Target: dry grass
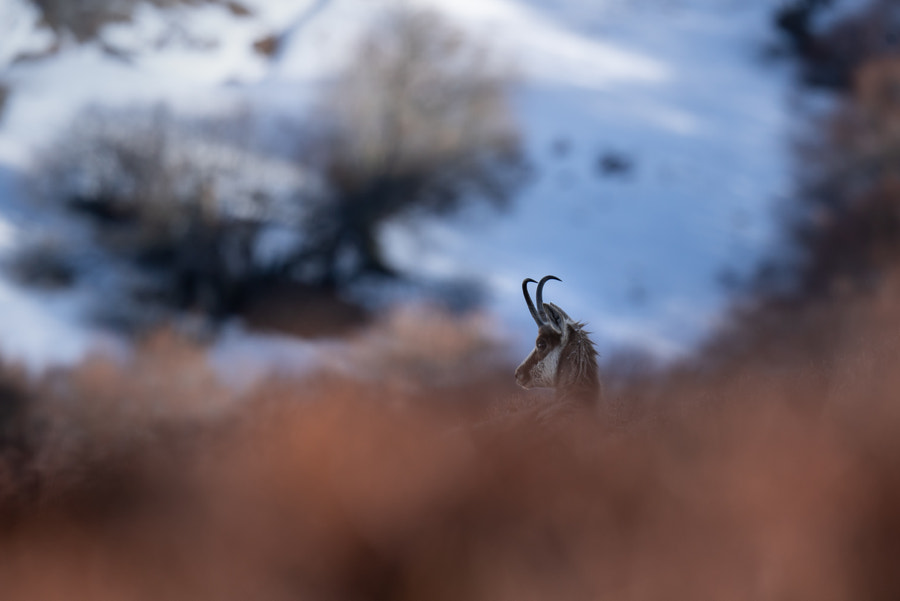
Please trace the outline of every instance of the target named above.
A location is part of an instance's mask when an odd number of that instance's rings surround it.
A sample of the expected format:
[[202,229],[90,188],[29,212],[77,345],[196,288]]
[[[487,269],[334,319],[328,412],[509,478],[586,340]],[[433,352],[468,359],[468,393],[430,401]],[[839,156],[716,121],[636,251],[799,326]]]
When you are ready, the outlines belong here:
[[466,379],[484,343],[477,320],[463,325],[401,315],[358,339],[358,361],[386,372],[382,378],[327,375],[271,381],[232,403],[206,368],[203,352],[166,333],[148,341],[128,364],[97,360],[35,386],[29,454],[0,501],[0,575],[4,599],[649,599],[895,599],[900,593],[895,561],[900,547],[900,408],[896,401],[900,286],[885,286],[877,296],[821,308],[778,339],[731,337],[718,361],[627,386],[619,403],[630,402],[627,415],[611,407],[554,429],[518,419],[508,427],[484,427],[470,408],[495,402],[502,388]]

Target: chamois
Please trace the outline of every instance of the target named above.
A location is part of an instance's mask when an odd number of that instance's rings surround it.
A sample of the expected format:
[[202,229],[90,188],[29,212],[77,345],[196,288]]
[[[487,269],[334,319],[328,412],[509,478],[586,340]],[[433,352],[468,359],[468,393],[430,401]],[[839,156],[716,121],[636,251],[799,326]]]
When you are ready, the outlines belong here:
[[[522,288],[528,308],[538,327],[538,333],[534,349],[515,371],[516,383],[524,388],[546,387],[555,389],[556,402],[569,405],[593,407],[599,402],[600,390],[600,381],[597,363],[597,352],[582,323],[573,321],[563,310],[553,303],[543,303],[543,286],[550,280],[562,280],[549,274],[538,283],[529,278],[523,281]],[[536,307],[528,292],[528,283],[537,283]]]

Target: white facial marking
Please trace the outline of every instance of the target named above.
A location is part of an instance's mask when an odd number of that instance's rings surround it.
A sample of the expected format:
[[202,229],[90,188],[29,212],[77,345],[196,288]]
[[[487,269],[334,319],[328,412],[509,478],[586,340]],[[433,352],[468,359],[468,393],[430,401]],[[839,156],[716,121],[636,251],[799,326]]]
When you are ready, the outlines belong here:
[[532,371],[533,386],[538,387],[553,387],[555,384],[560,354],[561,347],[558,346],[550,351],[544,359],[536,364]]
[[[561,320],[562,329],[560,342],[546,354],[543,359],[539,360],[539,356],[545,352],[545,345],[550,344],[546,338],[539,335],[536,346],[516,370],[517,383],[526,388],[555,388],[558,382],[558,371],[562,350],[566,345],[570,336],[570,328],[568,322]],[[531,368],[524,371],[528,365]]]

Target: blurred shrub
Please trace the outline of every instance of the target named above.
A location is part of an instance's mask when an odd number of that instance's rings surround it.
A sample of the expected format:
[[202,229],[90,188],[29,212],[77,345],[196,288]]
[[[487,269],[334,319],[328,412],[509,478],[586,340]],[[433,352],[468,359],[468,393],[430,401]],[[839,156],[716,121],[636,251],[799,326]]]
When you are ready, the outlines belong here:
[[14,367],[3,361],[0,365],[0,455],[8,445],[9,441],[17,435],[18,427],[18,422],[21,416],[23,407],[28,395],[27,380],[23,371]]
[[[402,306],[394,309],[352,339],[348,353],[348,361],[354,376],[397,391],[416,392],[458,388],[476,383],[481,385],[494,378],[498,372],[503,374],[503,380],[510,384],[505,363],[501,356],[501,343],[494,326],[486,316],[481,314],[454,315],[433,307],[423,306]],[[457,404],[466,404],[465,399],[456,399]]]
[[797,204],[787,208],[785,215],[794,253],[793,259],[776,258],[762,278],[763,288],[797,298],[817,298],[837,292],[871,287],[900,260],[900,129],[900,60],[899,56],[869,59],[857,70],[852,90],[835,111],[812,119],[806,135],[797,147]]
[[10,91],[7,85],[0,81],[0,122],[2,122],[3,117]]
[[115,22],[128,21],[137,6],[143,3],[164,7],[180,4],[198,4],[219,2],[221,0],[31,0],[41,12],[43,22],[57,33],[68,32],[81,42],[95,38],[104,25]]
[[35,460],[48,478],[60,479],[66,476],[54,472],[66,461],[63,457],[78,456],[95,458],[130,446],[155,445],[155,437],[170,428],[191,428],[197,423],[225,413],[236,395],[219,381],[209,364],[204,348],[169,329],[155,331],[139,339],[130,357],[116,358],[98,355],[88,357],[74,369],[57,371],[46,375],[32,387],[37,393],[28,412],[30,418],[40,425],[36,435],[41,439],[41,449]]
[[276,34],[269,34],[258,39],[253,42],[253,49],[258,53],[268,58],[274,57],[280,49],[282,42],[282,40],[280,36]]
[[[858,3],[850,10],[830,0],[796,0],[781,7],[776,13],[775,20],[776,24],[789,40],[793,51],[801,59],[804,80],[809,84],[845,90],[853,86],[857,69],[869,59],[885,55],[900,53],[900,6],[893,0],[868,0]],[[836,16],[832,16],[833,9],[842,9]]]
[[773,16],[773,21],[778,30],[786,36],[792,50],[802,56],[813,51],[815,35],[815,22],[818,15],[833,4],[833,0],[794,0],[784,3],[777,8]]
[[253,11],[242,3],[234,0],[228,0],[226,3],[226,8],[234,15],[238,17],[248,17],[253,15]]
[[26,243],[13,250],[9,257],[6,257],[3,265],[7,273],[17,281],[29,286],[47,289],[57,289],[71,286],[77,280],[77,268],[72,262],[65,246],[51,239],[40,239],[35,241]]
[[756,296],[770,303],[802,307],[810,300],[873,288],[900,261],[900,173],[897,167],[900,154],[900,6],[896,2],[877,0],[839,6],[829,1],[796,1],[782,9],[782,17],[802,21],[802,60],[811,82],[833,87],[840,93],[831,107],[804,115],[806,122],[795,147],[796,201],[785,207],[782,217],[786,224],[788,252],[765,263],[756,282]]
[[526,171],[508,96],[509,75],[483,46],[466,37],[434,13],[411,10],[392,11],[358,46],[352,63],[325,92],[315,119],[317,127],[305,154],[320,170],[330,190],[311,210],[306,219],[307,240],[296,262],[324,283],[346,281],[367,273],[391,273],[383,258],[378,236],[380,227],[390,220],[449,213],[476,199],[486,199],[497,207],[506,205]]
[[0,365],[0,515],[9,505],[16,505],[27,499],[27,489],[31,483],[28,475],[34,440],[33,431],[29,426],[29,404],[33,397],[33,393],[23,370],[16,368],[3,361]]
[[40,245],[25,250],[13,266],[31,283],[58,279],[58,264],[72,265],[78,277],[99,287],[103,296],[102,316],[135,324],[175,311],[191,311],[216,319],[238,312],[251,289],[275,272],[275,267],[257,254],[262,240],[272,227],[296,228],[299,198],[310,180],[288,162],[255,150],[250,116],[240,115],[205,121],[181,121],[161,107],[151,110],[91,110],[81,115],[41,159],[34,175],[38,195],[53,206],[63,206],[70,217],[53,221],[54,246]]

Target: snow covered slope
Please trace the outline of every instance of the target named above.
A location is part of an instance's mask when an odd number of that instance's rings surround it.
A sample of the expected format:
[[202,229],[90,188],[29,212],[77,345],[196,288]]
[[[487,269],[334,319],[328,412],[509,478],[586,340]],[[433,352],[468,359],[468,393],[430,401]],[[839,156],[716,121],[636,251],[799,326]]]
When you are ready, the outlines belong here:
[[[510,20],[497,31],[518,31],[523,64],[530,67],[518,99],[520,115],[533,156],[539,162],[539,179],[524,193],[512,218],[496,219],[485,213],[467,215],[462,224],[434,223],[424,230],[398,229],[392,232],[397,249],[395,260],[409,268],[457,276],[486,277],[491,284],[495,310],[530,336],[532,327],[518,288],[523,276],[560,275],[566,282],[548,287],[548,295],[591,326],[604,349],[623,344],[639,346],[663,356],[676,356],[710,331],[727,299],[719,281],[723,272],[744,273],[773,241],[770,209],[787,184],[785,138],[787,124],[784,103],[788,78],[760,59],[768,34],[768,13],[763,3],[703,2],[607,3],[606,10],[591,11],[587,2],[553,3],[535,1],[533,10],[512,2],[498,3]],[[542,52],[563,38],[569,51]],[[620,171],[603,164],[614,159],[627,162]]]
[[[676,356],[709,330],[725,300],[716,280],[723,269],[745,270],[771,241],[770,206],[787,184],[784,150],[786,76],[759,58],[768,34],[768,3],[719,0],[407,0],[404,4],[436,9],[490,45],[522,75],[514,96],[523,135],[536,167],[536,177],[508,215],[473,210],[451,221],[393,225],[387,235],[392,259],[409,272],[431,278],[445,276],[484,280],[490,308],[512,332],[522,333],[517,346],[525,347],[534,330],[518,290],[522,278],[556,273],[565,283],[548,286],[547,295],[575,317],[587,321],[604,350],[624,344],[644,347],[664,356]],[[82,45],[63,39],[59,51],[44,58],[15,62],[15,56],[49,49],[53,37],[35,26],[37,17],[25,0],[0,0],[0,59],[0,78],[14,90],[0,125],[0,237],[13,234],[20,205],[15,180],[38,150],[86,104],[123,105],[164,101],[182,111],[203,113],[241,104],[280,110],[302,108],[317,84],[343,66],[358,35],[384,10],[398,3],[385,0],[243,0],[252,13],[244,17],[217,5],[168,9],[141,8],[133,22],[106,27],[100,41]],[[41,344],[33,322],[18,321],[16,312],[50,310],[18,302],[5,303],[0,321],[0,348],[10,353]],[[48,319],[42,328],[55,328],[68,340],[83,340],[69,319]],[[252,50],[253,43],[269,35],[282,36],[277,53],[270,58]],[[13,294],[7,283],[0,283],[0,300]]]

